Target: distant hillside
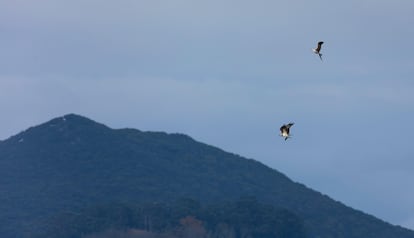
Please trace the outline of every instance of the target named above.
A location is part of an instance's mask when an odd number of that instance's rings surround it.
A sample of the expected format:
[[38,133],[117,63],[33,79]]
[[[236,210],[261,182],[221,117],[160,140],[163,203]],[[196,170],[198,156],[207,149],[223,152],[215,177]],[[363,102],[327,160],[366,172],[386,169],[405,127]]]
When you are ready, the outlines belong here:
[[113,202],[129,203],[168,202],[182,198],[191,198],[206,203],[236,200],[245,196],[255,196],[260,202],[290,211],[305,221],[304,225],[313,237],[328,238],[414,238],[414,232],[400,227],[396,227],[363,213],[350,208],[300,184],[293,182],[283,174],[256,161],[244,158],[198,142],[185,135],[156,132],[143,132],[133,129],[123,129],[115,130],[78,115],[70,114],[29,129],[0,143],[0,173],[3,177],[0,181],[0,232],[2,238],[30,237],[33,233],[42,229],[38,222],[65,211],[73,211]]
[[275,208],[271,206],[258,203],[255,198],[242,198],[233,202],[224,202],[213,204],[207,206],[191,199],[181,199],[171,204],[152,203],[148,204],[107,204],[82,210],[78,212],[65,212],[48,219],[46,229],[34,238],[68,238],[81,237],[90,238],[94,237],[98,238],[243,238],[305,238],[309,237],[303,225],[303,220],[287,210]]

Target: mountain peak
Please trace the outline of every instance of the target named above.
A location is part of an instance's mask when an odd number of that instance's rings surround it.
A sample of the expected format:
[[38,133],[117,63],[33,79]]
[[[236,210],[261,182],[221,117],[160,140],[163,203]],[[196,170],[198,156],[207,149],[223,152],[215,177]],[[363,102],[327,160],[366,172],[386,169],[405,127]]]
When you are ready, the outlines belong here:
[[75,123],[81,125],[92,125],[101,124],[88,118],[77,114],[72,113],[59,117],[55,118],[43,124],[54,124],[54,125],[62,123]]
[[31,141],[41,142],[50,141],[61,141],[65,139],[65,138],[69,139],[73,137],[91,136],[95,135],[104,134],[112,130],[108,127],[83,116],[71,113],[63,116],[57,117],[39,125],[31,127],[20,133],[11,137],[3,142],[6,143],[19,143]]

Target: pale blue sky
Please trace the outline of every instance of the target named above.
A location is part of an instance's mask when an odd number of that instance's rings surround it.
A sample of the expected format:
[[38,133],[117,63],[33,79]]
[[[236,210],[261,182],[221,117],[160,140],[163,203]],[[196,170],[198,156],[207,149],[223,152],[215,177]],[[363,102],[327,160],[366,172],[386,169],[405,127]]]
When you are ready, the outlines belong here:
[[[116,128],[131,127],[143,130],[175,132],[185,133],[198,140],[246,157],[258,160],[300,182],[348,205],[374,215],[389,222],[414,229],[414,149],[413,145],[414,97],[414,2],[409,0],[291,1],[218,1],[162,0],[140,1],[42,0],[38,1],[4,0],[0,2],[0,139],[4,139],[29,127],[68,113],[77,113]],[[296,123],[292,129],[293,138],[285,142],[277,135],[280,125],[291,121]],[[311,50],[319,40],[324,40],[323,63]]]

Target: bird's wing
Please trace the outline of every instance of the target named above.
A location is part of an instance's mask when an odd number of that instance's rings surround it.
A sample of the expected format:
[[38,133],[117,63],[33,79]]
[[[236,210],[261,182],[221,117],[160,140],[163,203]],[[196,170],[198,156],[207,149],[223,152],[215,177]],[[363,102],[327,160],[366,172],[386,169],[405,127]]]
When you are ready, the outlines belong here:
[[318,42],[318,46],[317,46],[316,50],[318,53],[321,49],[321,47],[324,42],[323,41],[319,41],[321,42]]

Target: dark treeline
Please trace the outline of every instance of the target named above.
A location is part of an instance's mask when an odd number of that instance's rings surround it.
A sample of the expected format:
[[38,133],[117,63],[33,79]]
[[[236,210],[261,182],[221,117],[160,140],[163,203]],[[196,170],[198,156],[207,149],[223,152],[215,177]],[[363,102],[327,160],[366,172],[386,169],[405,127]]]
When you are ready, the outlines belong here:
[[190,199],[182,199],[170,204],[157,203],[147,204],[109,204],[93,207],[76,212],[65,212],[48,219],[48,227],[42,232],[31,237],[38,238],[121,238],[209,238],[307,238],[302,220],[289,211],[262,204],[253,198],[242,198],[234,202],[224,202],[211,205],[202,205],[197,201]]

